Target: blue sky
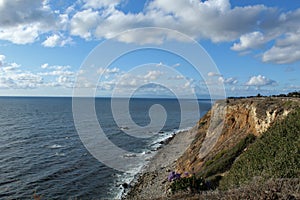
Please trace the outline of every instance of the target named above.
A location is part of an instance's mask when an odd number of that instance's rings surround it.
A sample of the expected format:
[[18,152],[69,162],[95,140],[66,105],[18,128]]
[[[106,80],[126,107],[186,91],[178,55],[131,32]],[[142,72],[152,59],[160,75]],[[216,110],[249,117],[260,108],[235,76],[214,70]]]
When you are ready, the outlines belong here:
[[[140,28],[154,27],[169,29],[170,33],[175,30],[198,42],[210,56],[216,65],[218,72],[214,71],[205,72],[204,77],[200,77],[189,62],[180,56],[157,50],[145,50],[135,51],[119,57],[108,66],[98,66],[94,74],[100,79],[96,86],[87,85],[81,87],[94,88],[97,96],[110,96],[118,87],[118,96],[127,96],[129,89],[141,91],[141,96],[168,96],[171,92],[153,85],[160,83],[174,87],[173,92],[183,95],[195,93],[201,97],[207,97],[209,87],[224,86],[227,96],[234,96],[255,95],[259,93],[266,95],[284,93],[300,90],[300,2],[292,0],[276,0],[270,1],[210,0],[206,1],[194,0],[83,0],[72,1],[56,0],[51,1],[31,0],[16,1],[0,0],[0,96],[72,96],[74,86],[79,75],[83,73],[81,66],[88,57],[91,51],[105,41],[118,41],[120,45],[133,43],[138,45],[149,44],[162,44],[170,40],[180,43],[184,46],[189,41],[183,41],[178,37],[171,34],[144,31]],[[136,28],[141,30],[138,32],[121,33]],[[146,65],[142,70],[133,70]],[[219,88],[213,88],[217,93]],[[103,55],[98,55],[101,60]]]

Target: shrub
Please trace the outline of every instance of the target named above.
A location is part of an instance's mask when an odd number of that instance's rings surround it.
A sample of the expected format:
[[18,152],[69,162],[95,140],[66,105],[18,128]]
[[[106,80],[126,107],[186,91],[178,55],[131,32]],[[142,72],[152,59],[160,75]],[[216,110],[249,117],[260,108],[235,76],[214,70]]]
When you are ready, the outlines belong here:
[[217,154],[210,160],[209,160],[205,163],[203,168],[204,168],[199,174],[199,176],[201,176],[205,178],[218,174],[222,173],[230,169],[231,166],[235,160],[244,150],[247,146],[255,141],[255,137],[253,134],[249,134],[251,135],[248,135],[232,148],[230,149],[225,150],[221,151]]
[[185,191],[189,190],[193,193],[201,191],[208,189],[207,188],[205,181],[202,177],[198,178],[194,175],[190,177],[186,177],[178,179],[177,179],[174,181],[172,183],[170,187],[172,192],[176,192],[180,190],[185,190]]
[[300,177],[300,172],[299,168],[300,164],[300,136],[300,109],[298,109],[294,112],[289,114],[286,119],[277,122],[264,133],[254,144],[249,147],[248,151],[241,155],[232,166],[228,173],[220,182],[220,189],[227,189],[239,186],[250,182],[255,177],[261,177],[265,180],[272,178],[295,178]]

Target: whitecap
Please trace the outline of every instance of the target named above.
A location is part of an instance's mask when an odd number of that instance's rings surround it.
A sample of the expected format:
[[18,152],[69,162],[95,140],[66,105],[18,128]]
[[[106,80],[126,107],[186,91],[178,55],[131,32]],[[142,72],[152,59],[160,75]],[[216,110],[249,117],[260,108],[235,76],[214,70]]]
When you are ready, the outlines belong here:
[[133,153],[127,153],[129,154],[124,154],[123,157],[136,157],[137,155]]
[[65,153],[59,153],[57,152],[56,151],[55,156],[65,156]]
[[51,149],[53,149],[62,148],[63,146],[58,144],[54,144],[48,147]]

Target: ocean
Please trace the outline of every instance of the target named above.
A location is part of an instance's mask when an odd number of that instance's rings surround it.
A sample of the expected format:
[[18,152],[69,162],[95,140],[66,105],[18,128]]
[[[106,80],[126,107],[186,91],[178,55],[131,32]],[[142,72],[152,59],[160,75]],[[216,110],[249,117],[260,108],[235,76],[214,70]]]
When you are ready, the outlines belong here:
[[[82,143],[75,127],[72,109],[72,98],[24,97],[0,97],[0,199],[32,199],[35,193],[45,199],[112,199],[119,196],[123,189],[122,184],[130,181],[138,171],[134,170],[126,172],[118,171],[107,166],[92,156]],[[196,117],[199,110],[186,109],[187,119],[181,119],[179,102],[175,99],[146,99],[136,98],[130,99],[129,109],[132,120],[139,126],[145,126],[150,123],[149,112],[151,105],[159,104],[165,108],[167,116],[166,122],[161,130],[151,138],[134,138],[123,133],[131,127],[121,127],[116,124],[111,108],[111,98],[95,98],[95,107],[98,121],[109,140],[117,146],[135,155],[148,153],[151,157],[161,145],[161,141],[165,140],[173,134],[182,131],[179,129],[188,129],[195,125]],[[198,100],[200,112],[201,117],[211,108],[212,101],[208,100]],[[126,99],[119,99],[116,103],[124,101]],[[184,120],[184,127],[179,125]],[[140,163],[141,167],[146,163]]]

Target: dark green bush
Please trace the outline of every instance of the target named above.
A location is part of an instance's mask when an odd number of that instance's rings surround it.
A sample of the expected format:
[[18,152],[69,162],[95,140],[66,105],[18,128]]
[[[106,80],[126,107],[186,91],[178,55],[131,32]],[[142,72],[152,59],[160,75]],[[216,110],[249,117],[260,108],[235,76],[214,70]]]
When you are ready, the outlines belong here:
[[186,177],[178,179],[172,182],[171,187],[172,192],[176,192],[180,190],[186,190],[184,191],[190,190],[190,192],[194,192],[193,193],[205,190],[207,189],[207,187],[204,179],[200,177],[201,178],[198,178],[194,175],[190,177]]

